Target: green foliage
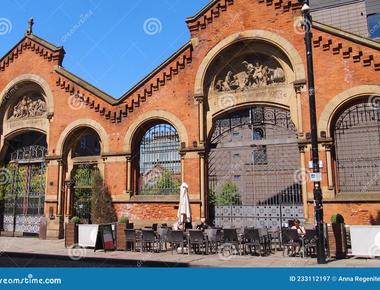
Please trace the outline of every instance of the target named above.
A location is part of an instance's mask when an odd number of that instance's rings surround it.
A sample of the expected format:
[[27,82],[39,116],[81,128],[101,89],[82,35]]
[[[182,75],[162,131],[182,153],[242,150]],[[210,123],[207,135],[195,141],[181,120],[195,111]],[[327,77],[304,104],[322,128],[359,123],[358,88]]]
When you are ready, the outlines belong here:
[[128,224],[129,222],[129,218],[126,216],[122,216],[119,220],[119,224]]
[[340,214],[334,214],[336,215],[332,215],[331,218],[331,223],[343,224],[344,222],[344,217]]
[[103,179],[98,171],[95,171],[93,175],[93,189],[91,199],[91,219],[92,223],[97,224],[112,223],[118,221],[112,203],[111,195],[106,185],[104,185]]
[[156,183],[152,185],[147,186],[142,189],[141,194],[148,195],[153,195],[174,194],[179,194],[180,182],[170,171],[164,171],[160,176]]
[[75,217],[72,217],[70,221],[72,223],[76,223],[74,224],[80,223],[81,219],[77,216],[73,216]]
[[78,167],[75,171],[74,180],[76,188],[77,187],[79,187],[92,186],[92,185],[94,181],[94,171],[93,169],[88,167],[89,166],[81,166],[83,167]]
[[220,206],[235,205],[239,204],[240,194],[238,188],[238,186],[234,183],[230,181],[226,181],[222,186],[221,190],[219,192],[211,191],[209,195],[209,199],[210,203],[216,206]]

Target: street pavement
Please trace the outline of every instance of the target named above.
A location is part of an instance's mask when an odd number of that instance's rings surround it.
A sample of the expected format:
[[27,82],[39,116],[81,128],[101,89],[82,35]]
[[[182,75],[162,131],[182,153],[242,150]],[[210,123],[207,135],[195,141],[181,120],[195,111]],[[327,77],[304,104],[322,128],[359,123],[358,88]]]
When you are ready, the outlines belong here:
[[281,251],[266,257],[254,256],[225,255],[217,254],[210,255],[192,254],[191,255],[167,252],[155,253],[126,252],[120,251],[105,252],[101,250],[94,252],[94,249],[65,249],[63,240],[40,240],[36,238],[24,238],[0,237],[0,267],[213,267],[217,268],[224,267],[243,268],[294,267],[344,267],[355,268],[380,267],[380,259],[369,259],[353,257],[342,260],[331,260],[325,265],[318,265],[315,258],[284,257]]

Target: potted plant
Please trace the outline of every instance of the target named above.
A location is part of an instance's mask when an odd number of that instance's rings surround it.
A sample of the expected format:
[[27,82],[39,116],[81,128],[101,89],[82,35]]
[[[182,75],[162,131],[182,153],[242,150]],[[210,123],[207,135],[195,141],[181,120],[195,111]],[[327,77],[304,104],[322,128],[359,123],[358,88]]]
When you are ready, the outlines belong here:
[[68,248],[72,247],[78,243],[78,225],[80,222],[80,218],[76,216],[75,216],[71,218],[70,222],[65,224],[65,247]]
[[116,234],[117,240],[116,242],[117,246],[117,250],[121,250],[125,251],[126,249],[126,244],[125,229],[127,229],[127,226],[129,222],[129,218],[126,216],[122,216],[119,220],[117,226],[117,230]]
[[331,225],[328,229],[328,240],[330,256],[332,256],[338,259],[343,259],[347,257],[347,241],[346,230],[343,216],[339,214],[336,214],[331,217]]

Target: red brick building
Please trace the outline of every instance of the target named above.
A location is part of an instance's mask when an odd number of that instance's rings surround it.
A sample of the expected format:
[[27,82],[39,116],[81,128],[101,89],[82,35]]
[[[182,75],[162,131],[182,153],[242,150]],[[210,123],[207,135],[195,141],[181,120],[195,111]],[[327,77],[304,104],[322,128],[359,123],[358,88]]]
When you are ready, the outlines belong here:
[[[61,237],[64,223],[77,212],[85,211],[91,183],[88,173],[98,169],[109,188],[118,218],[126,214],[134,223],[173,222],[176,218],[180,181],[188,182],[194,221],[206,215],[220,223],[246,224],[252,222],[275,227],[284,220],[296,217],[313,222],[312,185],[307,176],[310,157],[310,144],[305,47],[300,21],[301,11],[297,1],[273,1],[215,0],[196,15],[187,20],[192,39],[160,66],[119,99],[110,96],[63,68],[64,50],[29,32],[0,60],[1,136],[2,183],[6,193],[2,203],[1,226],[4,231],[37,232],[40,216],[48,217],[48,237]],[[379,112],[380,84],[380,43],[319,23],[314,23],[313,34],[320,158],[322,162],[325,220],[335,213],[343,214],[348,224],[376,223],[379,219],[380,203],[380,116]],[[163,177],[141,185],[145,173],[158,166]]]

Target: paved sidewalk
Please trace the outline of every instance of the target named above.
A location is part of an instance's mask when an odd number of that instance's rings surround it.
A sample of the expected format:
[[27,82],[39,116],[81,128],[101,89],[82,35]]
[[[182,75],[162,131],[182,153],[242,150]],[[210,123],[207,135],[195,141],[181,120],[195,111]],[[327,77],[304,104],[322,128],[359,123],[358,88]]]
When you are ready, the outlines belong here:
[[[177,254],[178,253],[171,254],[171,251],[160,253],[138,253],[117,251],[104,253],[103,251],[94,252],[93,249],[83,249],[73,250],[65,249],[63,240],[41,240],[34,238],[22,238],[0,237],[0,266],[15,266],[22,267],[27,266],[32,267],[36,266],[40,267],[61,266],[81,266],[86,267],[86,263],[90,263],[91,267],[102,267],[106,265],[112,267],[111,259],[118,267],[214,267],[320,267],[316,262],[316,258],[283,257],[281,251],[268,257],[244,256],[237,256],[223,257],[217,254],[213,255]],[[353,257],[344,260],[332,261],[322,267],[380,267],[380,259],[366,259]]]

